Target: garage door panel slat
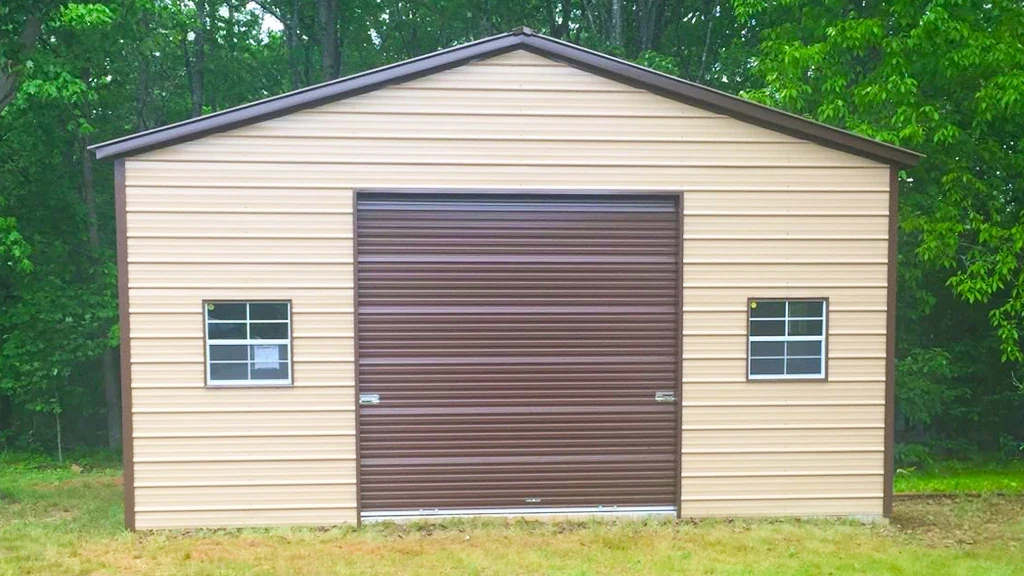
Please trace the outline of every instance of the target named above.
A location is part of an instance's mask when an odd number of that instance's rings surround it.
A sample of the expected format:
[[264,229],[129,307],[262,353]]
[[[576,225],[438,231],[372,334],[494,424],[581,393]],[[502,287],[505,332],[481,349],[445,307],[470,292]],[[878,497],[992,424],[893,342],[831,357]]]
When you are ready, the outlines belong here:
[[380,395],[380,404],[359,407],[361,509],[366,512],[448,509],[650,505],[674,507],[678,450],[676,404],[655,402],[655,392],[678,390],[678,216],[674,198],[644,197],[359,193],[357,200],[357,295],[360,393]]

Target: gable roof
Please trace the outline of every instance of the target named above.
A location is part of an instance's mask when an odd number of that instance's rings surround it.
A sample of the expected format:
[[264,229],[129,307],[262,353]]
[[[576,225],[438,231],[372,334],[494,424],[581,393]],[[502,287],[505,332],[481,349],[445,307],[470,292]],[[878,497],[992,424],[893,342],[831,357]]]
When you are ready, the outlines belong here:
[[187,141],[373,91],[394,83],[403,82],[457,67],[466,63],[518,50],[523,50],[678,101],[723,114],[743,121],[887,164],[909,167],[915,165],[923,156],[915,152],[759,104],[534,32],[528,28],[517,28],[511,32],[465,44],[416,58],[203,116],[112,140],[91,146],[98,159],[125,157]]

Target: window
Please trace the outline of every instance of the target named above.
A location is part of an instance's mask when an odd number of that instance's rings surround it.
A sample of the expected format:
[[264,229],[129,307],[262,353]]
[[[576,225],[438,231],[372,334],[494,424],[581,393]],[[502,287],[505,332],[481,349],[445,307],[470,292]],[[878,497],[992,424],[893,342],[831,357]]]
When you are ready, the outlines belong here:
[[824,299],[778,300],[765,299],[749,301],[748,354],[748,379],[800,379],[825,378],[825,350],[827,303]]
[[206,372],[207,384],[212,386],[249,385],[291,385],[291,319],[289,302],[205,302],[206,356],[207,361]]

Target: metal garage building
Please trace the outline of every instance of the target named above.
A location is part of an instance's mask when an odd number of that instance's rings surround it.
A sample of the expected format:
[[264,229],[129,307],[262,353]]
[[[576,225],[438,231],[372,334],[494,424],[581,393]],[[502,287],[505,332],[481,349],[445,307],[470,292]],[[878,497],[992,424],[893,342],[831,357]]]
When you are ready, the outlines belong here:
[[886,516],[891,505],[897,169],[917,163],[919,155],[764,107],[522,29],[417,59],[95,146],[98,158],[116,158],[127,525],[137,529],[290,524],[327,525],[372,519],[456,515],[672,514],[684,517],[776,515]]

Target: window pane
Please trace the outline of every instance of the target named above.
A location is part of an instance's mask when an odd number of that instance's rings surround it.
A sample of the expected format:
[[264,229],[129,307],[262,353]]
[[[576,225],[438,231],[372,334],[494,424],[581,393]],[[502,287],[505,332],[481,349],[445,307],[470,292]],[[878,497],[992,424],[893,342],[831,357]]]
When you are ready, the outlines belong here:
[[787,360],[787,373],[795,375],[817,374],[821,373],[821,358],[791,358]]
[[751,304],[750,314],[751,318],[783,318],[785,315],[785,301],[752,301]]
[[785,336],[785,320],[751,320],[750,325],[750,336]]
[[244,345],[211,345],[209,352],[211,361],[246,361],[249,359],[248,354],[248,347]]
[[250,320],[288,320],[288,303],[252,303],[250,306]]
[[278,363],[289,360],[289,356],[288,345],[251,345],[250,358],[259,365],[265,368],[277,368]]
[[785,343],[782,341],[755,341],[750,343],[750,353],[751,357],[780,357],[784,356]]
[[783,375],[784,363],[783,359],[752,359],[750,362],[750,375]]
[[789,336],[822,336],[823,324],[822,320],[791,320],[789,323]]
[[791,301],[789,304],[789,317],[805,317],[818,318],[822,317],[824,301]]
[[250,338],[254,339],[273,340],[271,339],[283,340],[288,339],[288,324],[283,322],[273,323],[262,323],[254,322],[250,324]]
[[248,371],[246,363],[222,363],[210,362],[210,377],[211,381],[237,380],[248,380]]
[[819,341],[796,341],[787,343],[787,356],[815,356],[820,357],[822,354],[822,343]]
[[245,323],[208,323],[208,338],[211,340],[243,340],[247,338]]
[[218,320],[246,320],[246,303],[207,303],[207,314],[209,319]]
[[261,368],[260,366],[267,366],[267,363],[253,362],[251,376],[253,380],[287,380],[289,377],[289,366],[287,362],[282,362],[278,363],[276,368]]

